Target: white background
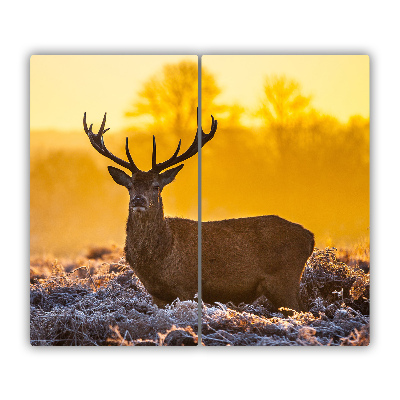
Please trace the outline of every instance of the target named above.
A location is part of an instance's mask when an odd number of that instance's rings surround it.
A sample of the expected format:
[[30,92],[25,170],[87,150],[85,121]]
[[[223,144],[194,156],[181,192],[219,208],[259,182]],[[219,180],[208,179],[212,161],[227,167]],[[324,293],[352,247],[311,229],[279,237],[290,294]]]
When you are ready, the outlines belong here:
[[[2,283],[1,288],[1,387],[4,398],[57,399],[78,398],[107,399],[124,396],[131,398],[209,398],[216,399],[309,397],[326,399],[391,398],[398,393],[399,321],[398,312],[399,256],[395,253],[398,247],[399,199],[399,44],[398,12],[395,1],[274,1],[207,1],[195,2],[170,0],[154,2],[13,1],[2,4],[1,43],[1,171],[2,175],[1,218]],[[33,54],[152,54],[369,54],[371,69],[371,233],[372,321],[371,344],[366,348],[63,348],[34,348],[29,345],[28,273],[29,251],[29,57]]]

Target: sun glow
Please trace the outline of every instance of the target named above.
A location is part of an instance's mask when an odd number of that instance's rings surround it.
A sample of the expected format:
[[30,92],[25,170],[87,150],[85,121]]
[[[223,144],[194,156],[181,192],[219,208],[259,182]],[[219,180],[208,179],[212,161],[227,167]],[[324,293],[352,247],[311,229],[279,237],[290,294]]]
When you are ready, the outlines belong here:
[[[336,246],[355,246],[369,237],[369,56],[206,56],[202,56],[202,125],[205,132],[209,132],[212,114],[218,121],[217,135],[202,149],[202,216],[204,221],[270,214],[275,214],[301,224],[315,233],[318,247],[323,247],[329,243]],[[105,145],[117,156],[125,158],[125,137],[128,136],[132,155],[140,168],[149,169],[151,165],[152,135],[157,137],[157,162],[170,157],[181,138],[183,151],[191,144],[196,130],[198,56],[35,56],[31,57],[30,83],[31,142],[31,244],[33,252],[76,253],[89,244],[116,242],[123,245],[128,196],[123,188],[115,185],[106,169],[112,163],[94,151],[82,129],[83,112],[97,133],[103,116],[107,111],[107,127],[112,129],[105,134]],[[185,162],[185,167],[163,193],[165,214],[198,220],[198,156]]]

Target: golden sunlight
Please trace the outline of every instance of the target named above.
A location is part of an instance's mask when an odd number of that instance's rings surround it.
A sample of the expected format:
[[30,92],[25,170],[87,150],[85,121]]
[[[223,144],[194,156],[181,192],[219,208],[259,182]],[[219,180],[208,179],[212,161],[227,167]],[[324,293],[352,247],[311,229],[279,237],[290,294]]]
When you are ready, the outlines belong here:
[[[107,112],[106,128],[111,128],[104,137],[107,148],[118,157],[126,159],[124,137],[128,136],[132,155],[139,168],[146,170],[151,168],[152,134],[157,138],[157,162],[169,158],[182,138],[182,148],[191,144],[196,131],[196,124],[198,61],[197,56],[48,56],[33,55],[31,59],[30,101],[31,113],[30,160],[31,254],[75,255],[91,245],[123,244],[129,197],[126,189],[114,183],[107,170],[107,166],[113,163],[96,152],[91,145],[83,129],[82,120],[86,111],[88,124],[93,123],[93,132],[97,133],[105,112]],[[164,206],[167,215],[182,216],[197,220],[198,205],[197,186],[197,158],[193,157],[185,166],[176,182],[165,189]],[[158,97],[150,98],[154,93],[145,88],[159,82],[160,86],[155,94],[163,96],[163,110],[158,107]],[[147,109],[141,108],[141,115],[134,115],[141,103],[149,105]],[[183,103],[178,102],[184,87],[187,101]],[[174,89],[180,83],[185,83],[177,93]],[[154,115],[154,105],[157,111]]]
[[369,234],[369,56],[213,56],[202,57],[202,73],[213,74],[221,92],[213,97],[203,93],[202,113],[203,127],[209,126],[210,113],[218,120],[218,130],[213,141],[204,148],[202,154],[202,215],[204,221],[274,214],[302,225],[314,232],[317,247],[324,247],[329,243],[339,247],[351,247],[366,241]]
[[[205,132],[209,132],[212,114],[218,121],[218,130],[213,139],[202,149],[202,216],[204,221],[272,214],[300,223],[315,233],[317,246],[352,246],[368,242],[369,230],[369,56],[202,56],[202,125]],[[182,151],[190,145],[196,132],[196,114],[198,86],[197,56],[47,56],[33,55],[31,59],[30,79],[31,151],[31,253],[77,254],[88,245],[115,242],[123,245],[128,196],[125,190],[114,183],[107,170],[111,162],[95,152],[82,128],[83,112],[96,133],[107,111],[105,144],[116,155],[125,159],[125,137],[128,136],[132,155],[139,168],[146,170],[151,166],[152,134],[157,138],[157,162],[169,158],[182,138]],[[166,215],[197,220],[198,202],[197,194],[198,156],[189,159],[174,183],[166,188],[163,197]]]

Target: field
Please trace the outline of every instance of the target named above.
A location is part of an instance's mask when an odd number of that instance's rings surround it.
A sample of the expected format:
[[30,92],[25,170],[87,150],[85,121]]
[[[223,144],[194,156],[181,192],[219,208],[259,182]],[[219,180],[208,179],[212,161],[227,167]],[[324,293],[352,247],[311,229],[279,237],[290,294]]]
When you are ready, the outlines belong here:
[[[90,248],[86,255],[72,260],[47,257],[31,257],[30,318],[30,339],[33,346],[114,346],[118,345],[137,346],[198,346],[198,304],[196,298],[185,301],[176,300],[164,308],[159,308],[152,303],[151,297],[125,261],[122,249],[116,246],[100,248]],[[350,251],[331,248],[320,250],[316,249],[308,261],[301,280],[301,298],[308,312],[298,312],[288,309],[275,312],[266,298],[260,298],[252,304],[202,304],[201,344],[207,346],[364,346],[369,344],[369,247],[359,247]]]
[[[204,56],[201,67],[201,115],[197,115],[199,67],[197,56],[164,58],[141,56],[35,56],[31,60],[30,208],[31,288],[31,345],[203,345],[208,346],[269,345],[363,345],[369,342],[369,245],[343,250],[369,236],[370,218],[370,175],[369,56],[248,56]],[[137,168],[159,172],[173,166],[162,162],[154,169],[155,162],[169,159],[179,144],[177,154],[186,154],[185,166],[173,184],[160,189],[156,204],[161,204],[161,189],[164,216],[209,222],[274,214],[307,227],[315,235],[317,248],[309,260],[301,281],[301,299],[307,312],[274,309],[265,297],[251,304],[198,304],[197,298],[174,301],[164,309],[155,306],[139,279],[130,269],[119,247],[93,248],[99,244],[124,242],[130,192],[114,183],[107,168],[111,162],[127,167],[108,153],[90,144],[81,121],[86,113],[94,131],[106,132],[103,144],[116,156],[127,160],[129,145]],[[219,122],[216,134],[198,155],[184,152],[193,142],[198,124],[207,134],[214,118]],[[243,78],[243,65],[251,72],[251,84]],[[149,245],[145,268],[149,263],[155,246]],[[58,257],[34,257],[51,251]],[[143,74],[131,73],[143,69]]]

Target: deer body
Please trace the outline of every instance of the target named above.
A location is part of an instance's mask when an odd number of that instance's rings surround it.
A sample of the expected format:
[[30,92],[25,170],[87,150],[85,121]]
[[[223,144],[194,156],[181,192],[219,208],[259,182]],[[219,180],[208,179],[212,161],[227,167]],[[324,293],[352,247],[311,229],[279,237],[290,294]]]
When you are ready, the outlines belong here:
[[313,234],[301,226],[273,215],[208,222],[202,223],[202,299],[206,302],[226,302],[231,301],[235,304],[252,302],[262,295],[266,297],[277,307],[284,306],[298,310],[302,308],[299,298],[299,285],[301,276],[307,260],[312,253],[314,246],[314,239]]
[[[123,160],[115,156],[106,149],[102,136],[105,132],[105,115],[98,134],[93,134],[92,127],[86,127],[86,112],[83,120],[84,128],[93,146],[98,152],[131,171],[133,176],[128,175],[123,171],[111,166],[107,168],[115,182],[127,188],[130,194],[129,213],[126,230],[125,252],[127,261],[152,296],[155,303],[160,306],[167,304],[178,298],[182,300],[193,299],[198,290],[198,222],[179,218],[165,218],[161,195],[163,188],[172,182],[183,166],[171,167],[195,155],[198,150],[198,141],[197,134],[190,148],[178,157],[180,142],[173,156],[165,162],[156,163],[156,143],[153,135],[153,146],[152,169],[146,172],[139,170],[132,160],[126,139],[126,152],[129,162]],[[283,306],[298,310],[302,308],[299,299],[299,283],[306,261],[313,251],[314,243],[313,234],[299,225],[275,216],[274,215],[209,222],[202,223],[202,299],[206,302],[252,302],[263,294],[277,307]],[[209,134],[202,133],[202,146],[212,139],[217,129],[217,122],[212,117],[212,126]]]

